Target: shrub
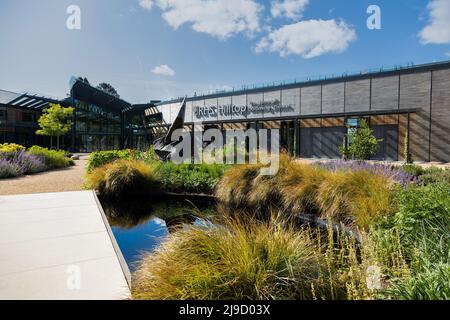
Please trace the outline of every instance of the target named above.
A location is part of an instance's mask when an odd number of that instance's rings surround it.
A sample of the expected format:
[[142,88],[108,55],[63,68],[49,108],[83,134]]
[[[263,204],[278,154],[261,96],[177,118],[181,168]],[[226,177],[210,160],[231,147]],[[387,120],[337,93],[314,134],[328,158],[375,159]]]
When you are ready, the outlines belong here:
[[351,136],[351,143],[348,147],[342,148],[340,150],[343,156],[349,156],[354,159],[359,160],[368,160],[371,156],[375,155],[378,149],[378,143],[383,140],[380,140],[373,136],[373,132],[370,128],[366,120],[360,120],[360,126]]
[[16,163],[11,163],[13,162],[6,160],[8,159],[0,159],[0,179],[16,177],[22,175],[20,166]]
[[[449,299],[449,281],[450,271],[449,267],[450,237],[448,230],[450,230],[450,184],[446,183],[417,187],[413,185],[399,192],[399,209],[396,214],[374,225],[374,238],[390,255],[400,252],[408,264],[409,271],[407,275],[392,277],[391,286],[384,292],[389,298],[398,299]],[[391,240],[394,233],[399,237],[400,246],[393,249]]]
[[124,150],[102,151],[94,152],[90,154],[87,165],[86,170],[88,173],[93,171],[93,170],[102,166],[113,162],[120,159],[127,160],[135,160],[142,161],[147,163],[151,163],[159,161],[159,158],[154,151],[153,146],[147,151],[143,151],[126,149]]
[[120,159],[126,159],[130,160],[131,156],[131,150],[116,150],[114,151],[100,151],[91,153],[89,157],[88,162],[86,169],[88,173],[92,172],[93,170],[102,166],[113,162]]
[[421,256],[432,262],[438,262],[447,261],[450,250],[450,217],[450,183],[441,183],[422,187],[412,187],[399,191],[399,211],[389,221],[385,228],[395,228],[399,233],[403,244],[411,261],[414,257],[414,252],[419,246]]
[[[187,227],[173,234],[152,254],[145,255],[134,277],[132,293],[135,299],[193,299],[206,300],[229,299],[237,300],[246,299],[312,299],[316,297],[329,299],[333,297],[329,289],[329,282],[326,277],[326,266],[322,254],[307,231],[299,232],[279,221],[273,220],[267,223],[258,222],[253,219],[247,220],[227,219],[221,226],[208,225]],[[324,282],[317,281],[323,276]]]
[[156,178],[159,182],[161,188],[166,191],[177,192],[208,193],[208,194],[212,193],[227,167],[226,165],[206,164],[201,164],[197,165],[191,164],[185,164],[177,165],[171,162],[159,162],[152,164],[155,168],[155,174]]
[[34,146],[28,149],[28,153],[41,157],[45,160],[46,165],[50,168],[62,168],[74,165],[74,161],[71,159],[66,157],[66,152],[64,151],[51,150],[38,146]]
[[393,180],[404,186],[411,184],[420,184],[417,173],[420,168],[416,166],[412,165],[407,165],[400,167],[382,164],[372,163],[364,161],[333,160],[335,161],[316,162],[316,164],[321,167],[331,171],[361,171],[361,170],[370,172],[377,175],[381,175]]
[[1,168],[0,178],[4,178],[15,177],[20,176],[26,174],[31,174],[41,172],[47,170],[47,167],[44,162],[40,157],[26,153],[24,150],[20,152],[6,153],[2,153],[0,157],[2,169]]
[[425,184],[429,184],[441,182],[445,182],[450,183],[450,169],[441,169],[436,167],[432,167],[425,170],[424,171],[419,177],[420,180]]
[[418,177],[424,174],[425,172],[425,170],[420,166],[412,164],[406,164],[401,167],[401,170],[416,177]]
[[140,161],[124,160],[119,160],[96,169],[87,176],[87,186],[99,190],[103,195],[110,196],[120,197],[126,194],[144,192],[155,184],[155,180],[153,168]]
[[11,153],[20,152],[25,150],[25,147],[22,146],[14,143],[3,143],[5,144],[0,144],[0,153]]
[[395,281],[392,286],[392,287],[386,290],[386,294],[391,298],[398,300],[450,300],[450,265],[447,263],[442,263],[437,265],[432,265],[425,270],[411,277]]

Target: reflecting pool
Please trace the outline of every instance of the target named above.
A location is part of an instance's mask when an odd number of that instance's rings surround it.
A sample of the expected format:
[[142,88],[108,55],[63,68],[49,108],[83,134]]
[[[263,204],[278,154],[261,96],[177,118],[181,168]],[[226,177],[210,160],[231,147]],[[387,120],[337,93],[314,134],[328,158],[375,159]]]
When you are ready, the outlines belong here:
[[194,201],[180,198],[160,197],[132,198],[118,201],[100,197],[99,199],[110,224],[113,233],[130,270],[134,271],[137,263],[144,252],[151,252],[171,233],[188,224],[200,223],[201,219],[205,219],[214,214],[215,204],[210,201]]

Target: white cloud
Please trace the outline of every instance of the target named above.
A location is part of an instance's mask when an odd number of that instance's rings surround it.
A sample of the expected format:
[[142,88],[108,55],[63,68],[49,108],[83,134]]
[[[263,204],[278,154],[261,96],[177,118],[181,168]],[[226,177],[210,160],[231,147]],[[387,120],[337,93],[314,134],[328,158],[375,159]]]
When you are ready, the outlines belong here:
[[259,42],[256,47],[257,52],[269,51],[270,52],[278,52],[282,57],[294,54],[299,55],[307,59],[316,57],[328,53],[340,53],[346,50],[351,42],[356,40],[356,33],[354,29],[347,25],[344,21],[328,20],[305,20],[294,24],[286,25],[270,33]]
[[152,71],[153,74],[164,76],[168,76],[172,77],[175,75],[175,71],[167,65],[158,65],[160,66],[156,66]]
[[167,226],[165,221],[162,219],[158,218],[154,218],[152,221],[152,222],[160,227],[165,227]]
[[295,20],[299,20],[302,16],[302,14],[309,2],[309,0],[277,0],[271,3],[271,12],[272,16],[276,18],[281,17],[286,17]]
[[147,10],[151,10],[153,6],[153,2],[155,1],[152,0],[139,0],[139,5],[143,8]]
[[443,44],[450,43],[450,0],[433,0],[428,4],[428,8],[430,19],[429,23],[419,34],[420,39],[423,44]]
[[224,40],[236,34],[241,33],[251,34],[260,30],[259,15],[263,7],[254,0],[157,0],[157,3],[163,12],[163,17],[170,26],[176,29],[185,24],[190,24],[193,30],[198,32],[205,33],[218,38]]

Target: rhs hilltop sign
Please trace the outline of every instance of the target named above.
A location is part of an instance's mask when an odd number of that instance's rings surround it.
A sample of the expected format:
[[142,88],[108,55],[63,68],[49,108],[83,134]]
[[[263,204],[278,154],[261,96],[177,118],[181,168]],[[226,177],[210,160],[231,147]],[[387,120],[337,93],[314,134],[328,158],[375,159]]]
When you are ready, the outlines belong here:
[[231,119],[232,116],[246,117],[256,115],[262,116],[266,114],[271,114],[275,115],[281,112],[291,112],[294,110],[294,106],[290,104],[288,105],[282,105],[280,100],[275,100],[270,102],[251,103],[247,106],[243,105],[228,104],[216,106],[203,106],[205,107],[198,106],[194,107],[193,112],[196,119],[203,120],[213,118],[221,117],[222,119],[228,117]]

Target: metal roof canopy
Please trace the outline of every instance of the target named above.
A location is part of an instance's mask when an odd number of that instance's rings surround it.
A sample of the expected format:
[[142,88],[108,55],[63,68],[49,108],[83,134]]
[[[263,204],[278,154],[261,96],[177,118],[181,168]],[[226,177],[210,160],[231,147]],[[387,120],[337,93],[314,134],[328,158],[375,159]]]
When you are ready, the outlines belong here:
[[31,95],[27,93],[20,95],[7,103],[5,104],[8,106],[33,110],[41,110],[47,107],[52,103],[56,104],[60,103],[60,101],[53,99],[45,97],[35,95]]
[[75,99],[91,103],[114,112],[124,112],[131,108],[131,104],[104,91],[96,88],[85,82],[78,79],[75,79],[71,88],[71,94]]

